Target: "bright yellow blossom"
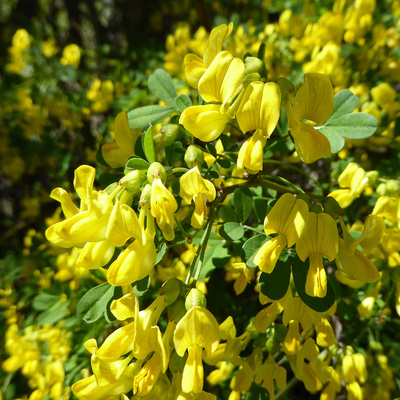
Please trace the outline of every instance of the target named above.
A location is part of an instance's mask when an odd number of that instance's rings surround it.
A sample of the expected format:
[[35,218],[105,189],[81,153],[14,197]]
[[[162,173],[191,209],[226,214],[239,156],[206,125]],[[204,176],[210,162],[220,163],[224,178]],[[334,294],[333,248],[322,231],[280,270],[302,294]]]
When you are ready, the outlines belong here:
[[240,149],[238,156],[237,167],[239,171],[245,168],[251,173],[256,173],[263,169],[263,149],[267,140],[271,135],[276,126],[280,116],[281,95],[280,90],[277,84],[273,83],[252,82],[246,89],[241,100],[236,116],[239,126],[243,133],[255,131],[252,137],[245,142]]
[[299,239],[308,219],[308,206],[306,202],[300,199],[296,199],[292,194],[287,193],[282,195],[271,210],[267,215],[264,221],[264,230],[267,235],[277,233],[279,234],[268,241],[259,249],[254,258],[254,264],[258,266],[263,272],[270,273],[272,272],[283,248],[293,246]]
[[311,296],[325,297],[327,289],[327,279],[322,257],[325,256],[330,261],[334,260],[338,252],[338,236],[336,222],[329,214],[323,213],[317,214],[310,211],[308,222],[303,231],[296,245],[296,251],[300,259],[304,261],[309,257],[309,266],[306,283],[306,293]]
[[215,186],[209,181],[203,178],[202,177],[198,167],[196,166],[180,177],[180,195],[185,202],[189,204],[194,201],[195,205],[195,209],[191,219],[192,226],[197,229],[202,227],[207,216],[207,208],[206,203],[207,201],[211,202],[215,199],[216,193]]
[[334,95],[332,85],[328,77],[325,75],[317,73],[310,73],[305,75],[305,83],[301,86],[292,100],[285,100],[283,104],[286,109],[290,133],[293,137],[297,152],[302,161],[306,163],[312,163],[323,157],[329,157],[331,153],[331,148],[328,139],[320,132],[311,125],[301,122],[305,119],[309,120],[321,126],[329,118],[333,111],[334,103]]

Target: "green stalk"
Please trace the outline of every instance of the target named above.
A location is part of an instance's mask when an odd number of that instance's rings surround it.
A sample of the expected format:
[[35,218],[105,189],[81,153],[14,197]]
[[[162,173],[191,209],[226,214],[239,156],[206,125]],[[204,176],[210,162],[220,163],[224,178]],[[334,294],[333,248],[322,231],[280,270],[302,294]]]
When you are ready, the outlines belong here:
[[194,258],[191,264],[188,275],[185,282],[188,285],[190,282],[191,277],[193,277],[193,284],[197,281],[200,274],[201,268],[205,253],[207,245],[215,217],[216,211],[216,207],[220,201],[219,196],[218,195],[212,203],[211,203],[209,216],[207,226],[197,250]]

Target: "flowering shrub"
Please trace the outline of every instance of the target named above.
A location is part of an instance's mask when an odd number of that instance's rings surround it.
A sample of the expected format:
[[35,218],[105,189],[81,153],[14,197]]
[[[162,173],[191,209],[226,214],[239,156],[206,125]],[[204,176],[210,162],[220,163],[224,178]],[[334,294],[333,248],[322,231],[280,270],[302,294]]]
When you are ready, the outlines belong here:
[[[29,379],[30,399],[67,398],[71,395],[79,399],[244,399],[309,398],[390,399],[400,394],[398,381],[400,359],[397,321],[400,314],[400,212],[398,171],[400,105],[393,78],[399,67],[396,57],[400,44],[398,13],[387,16],[378,12],[374,1],[357,1],[349,7],[339,0],[317,19],[317,11],[305,5],[302,14],[288,8],[275,24],[219,24],[208,34],[200,27],[192,39],[188,26],[182,24],[166,40],[165,69],[154,69],[146,85],[156,100],[146,105],[123,109],[115,117],[112,142],[103,141],[96,154],[97,168],[84,163],[75,169],[72,190],[54,187],[50,195],[60,206],[47,224],[46,241],[34,230],[25,237],[25,260],[46,259],[55,267],[35,268],[36,278],[30,288],[40,291],[27,306],[16,292],[13,277],[4,280],[2,305],[5,309],[7,358],[1,366],[8,375],[20,370]],[[114,82],[95,80],[85,97],[92,102],[87,112],[104,112],[113,102]],[[21,55],[12,57],[11,70],[22,72],[30,36],[18,38]],[[78,51],[73,47],[64,50],[61,64],[77,69],[79,62]],[[21,309],[26,307],[34,315],[21,330]],[[53,347],[56,341],[64,343],[62,348]],[[371,68],[378,73],[371,78]]]

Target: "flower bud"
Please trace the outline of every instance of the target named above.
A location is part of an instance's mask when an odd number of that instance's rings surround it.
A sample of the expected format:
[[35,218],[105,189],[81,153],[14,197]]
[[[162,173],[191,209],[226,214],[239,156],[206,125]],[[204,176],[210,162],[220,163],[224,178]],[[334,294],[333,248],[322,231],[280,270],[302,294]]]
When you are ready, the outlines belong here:
[[147,184],[143,189],[141,195],[139,203],[142,206],[146,205],[150,206],[151,195],[152,187],[150,184]]
[[372,171],[368,171],[366,174],[367,179],[368,177],[368,183],[373,186],[375,185],[379,177],[379,175],[378,171],[374,170]]
[[253,75],[253,76],[258,75],[258,79],[254,79],[257,80],[266,79],[267,77],[267,69],[266,69],[264,61],[256,57],[252,57],[250,56],[245,58],[244,62],[245,66],[245,77]]
[[159,294],[165,296],[165,298],[167,305],[170,305],[176,301],[180,295],[182,290],[182,283],[179,279],[175,278],[173,278],[166,281],[159,290]]
[[207,305],[206,299],[204,295],[200,290],[196,288],[192,288],[189,292],[186,298],[185,303],[185,307],[188,312],[192,307],[199,306],[204,307],[204,309]]
[[203,151],[199,148],[193,145],[190,145],[187,149],[185,153],[184,159],[186,163],[190,169],[195,167],[196,166],[202,167],[201,166],[204,161],[204,155]]
[[181,128],[179,124],[168,124],[164,126],[163,126],[160,131],[164,136],[164,141],[166,146],[172,145],[177,139],[179,137],[181,130]]
[[135,171],[130,171],[127,175],[120,179],[119,184],[120,185],[124,187],[131,195],[135,195],[138,191],[141,185],[142,185],[146,178],[146,176],[138,170],[133,170]]
[[162,183],[165,184],[166,182],[167,175],[165,170],[163,166],[159,163],[157,162],[153,162],[149,167],[147,173],[147,178],[150,184],[153,183],[153,180],[158,178],[161,179]]
[[390,197],[390,195],[395,193],[399,191],[399,185],[397,181],[392,179],[391,179],[386,182],[386,192]]
[[280,343],[276,337],[275,336],[271,336],[273,337],[268,338],[266,342],[265,347],[268,352],[268,353],[273,354],[277,353],[280,349]]

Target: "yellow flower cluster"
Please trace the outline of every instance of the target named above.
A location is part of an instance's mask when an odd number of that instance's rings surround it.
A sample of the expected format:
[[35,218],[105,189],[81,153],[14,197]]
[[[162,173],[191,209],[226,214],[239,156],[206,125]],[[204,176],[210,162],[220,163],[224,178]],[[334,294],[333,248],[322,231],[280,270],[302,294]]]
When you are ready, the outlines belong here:
[[28,400],[41,400],[47,398],[58,400],[69,398],[69,388],[64,386],[65,374],[63,363],[68,359],[70,350],[70,342],[72,333],[60,327],[52,327],[46,324],[42,327],[36,326],[29,326],[20,334],[17,324],[11,324],[7,330],[5,345],[6,351],[11,355],[2,364],[3,370],[9,373],[13,373],[19,370],[27,377],[29,386],[32,391]]

